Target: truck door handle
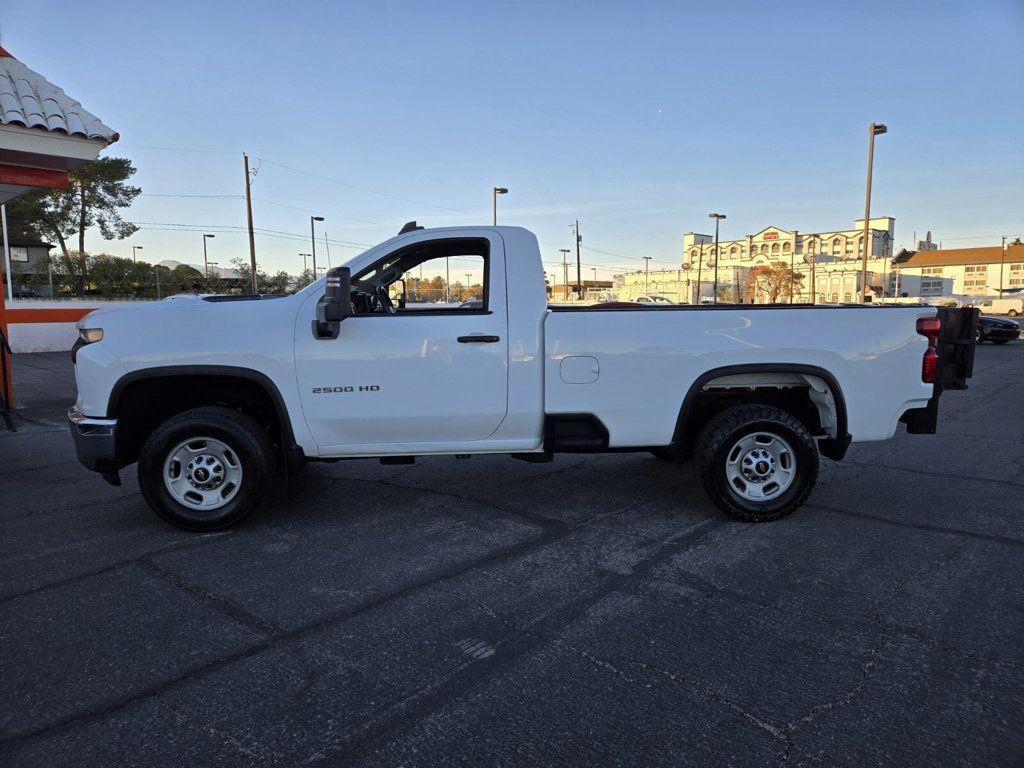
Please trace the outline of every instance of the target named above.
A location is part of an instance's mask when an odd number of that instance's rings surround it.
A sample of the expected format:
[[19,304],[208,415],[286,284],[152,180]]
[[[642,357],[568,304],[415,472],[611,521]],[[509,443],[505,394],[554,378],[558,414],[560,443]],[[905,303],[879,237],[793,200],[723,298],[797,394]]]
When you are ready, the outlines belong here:
[[459,336],[456,340],[460,343],[495,343],[500,341],[500,336],[492,335],[472,334],[474,335]]

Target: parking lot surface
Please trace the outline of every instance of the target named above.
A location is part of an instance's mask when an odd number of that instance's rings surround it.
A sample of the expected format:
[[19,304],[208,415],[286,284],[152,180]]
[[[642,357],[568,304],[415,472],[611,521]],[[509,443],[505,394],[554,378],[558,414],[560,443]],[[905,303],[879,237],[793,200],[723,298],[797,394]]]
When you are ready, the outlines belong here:
[[118,489],[78,466],[62,419],[75,390],[67,354],[15,356],[19,432],[0,434],[0,563],[0,763],[6,766],[230,765],[505,766],[602,765],[1017,766],[1024,764],[1024,343],[979,347],[971,390],[943,395],[939,434],[853,446],[843,464],[826,463],[810,504],[788,519],[764,525],[740,524],[719,514],[704,497],[691,468],[666,464],[644,454],[562,456],[544,466],[501,457],[438,458],[403,467],[359,461],[309,466],[299,497],[277,494],[240,528],[205,536],[164,525],[142,502],[131,467]]

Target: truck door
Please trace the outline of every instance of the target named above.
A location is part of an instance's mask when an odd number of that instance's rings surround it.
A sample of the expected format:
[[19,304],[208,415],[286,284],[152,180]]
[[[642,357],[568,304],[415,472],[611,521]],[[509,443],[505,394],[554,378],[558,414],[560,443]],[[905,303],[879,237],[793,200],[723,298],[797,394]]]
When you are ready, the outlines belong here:
[[504,420],[508,401],[508,357],[505,258],[502,240],[496,233],[483,231],[477,236],[425,237],[402,246],[353,273],[352,282],[357,314],[342,321],[337,339],[315,340],[310,329],[318,296],[311,296],[297,317],[295,355],[298,384],[305,420],[323,455],[372,453],[379,448],[387,452],[415,452],[415,446],[485,440]]

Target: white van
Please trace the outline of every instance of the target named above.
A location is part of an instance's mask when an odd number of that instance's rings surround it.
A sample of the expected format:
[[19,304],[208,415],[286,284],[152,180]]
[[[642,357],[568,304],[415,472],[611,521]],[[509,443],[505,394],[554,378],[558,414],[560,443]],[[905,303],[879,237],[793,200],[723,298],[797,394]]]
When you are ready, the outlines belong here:
[[987,299],[977,304],[983,314],[998,314],[1007,315],[1013,317],[1020,315],[1024,315],[1024,298],[995,298],[991,299]]

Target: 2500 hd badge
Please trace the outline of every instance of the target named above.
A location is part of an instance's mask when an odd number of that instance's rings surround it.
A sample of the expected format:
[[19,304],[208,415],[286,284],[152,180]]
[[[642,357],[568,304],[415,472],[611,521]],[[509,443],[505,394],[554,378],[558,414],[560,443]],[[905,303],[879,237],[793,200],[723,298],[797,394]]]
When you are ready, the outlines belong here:
[[340,393],[363,392],[376,392],[380,390],[380,385],[361,385],[357,387],[351,386],[317,387],[312,388],[312,394],[318,394]]

